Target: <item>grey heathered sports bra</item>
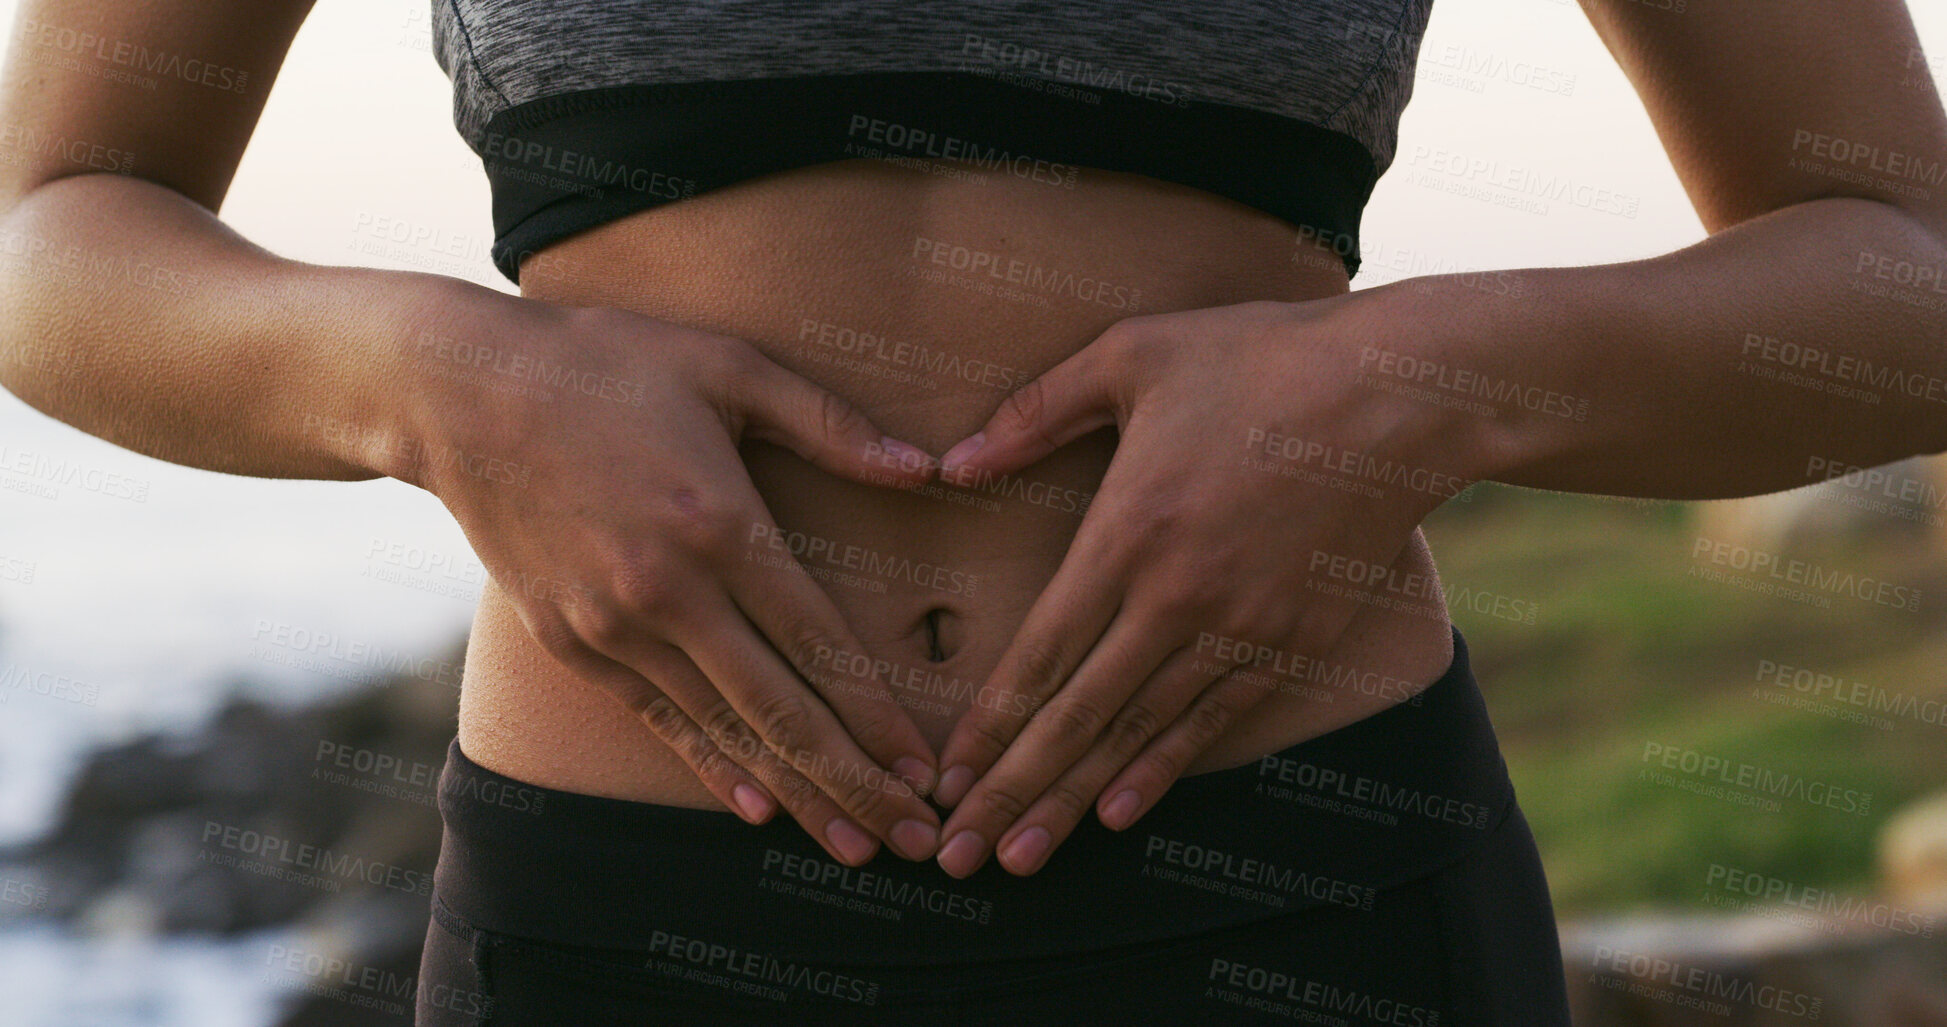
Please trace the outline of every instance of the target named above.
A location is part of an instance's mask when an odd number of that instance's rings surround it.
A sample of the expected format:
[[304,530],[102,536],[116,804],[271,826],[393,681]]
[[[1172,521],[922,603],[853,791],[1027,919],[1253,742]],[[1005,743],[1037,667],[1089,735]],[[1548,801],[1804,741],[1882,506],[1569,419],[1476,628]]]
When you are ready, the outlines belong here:
[[729,0],[659,3],[630,0],[433,0],[434,55],[455,84],[455,125],[484,163],[492,187],[496,266],[517,281],[521,258],[569,235],[640,210],[749,178],[805,165],[863,157],[963,160],[1002,173],[1041,177],[1081,166],[1135,173],[1199,188],[1272,213],[1336,248],[1356,272],[1359,216],[1377,178],[1390,163],[1432,0],[1222,0],[1200,3],[1003,0]]

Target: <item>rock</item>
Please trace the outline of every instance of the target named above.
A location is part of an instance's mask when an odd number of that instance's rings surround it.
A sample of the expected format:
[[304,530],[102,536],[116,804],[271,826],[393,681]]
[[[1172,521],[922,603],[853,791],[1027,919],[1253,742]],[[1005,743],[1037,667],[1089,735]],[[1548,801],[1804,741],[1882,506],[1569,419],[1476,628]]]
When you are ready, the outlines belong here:
[[[46,891],[33,910],[9,911],[11,919],[46,918],[87,934],[193,933],[231,935],[287,925],[329,940],[356,963],[414,975],[430,911],[426,893],[396,884],[421,878],[360,871],[383,866],[430,879],[441,838],[433,780],[454,731],[458,692],[445,684],[405,676],[373,683],[323,704],[286,713],[243,699],[234,700],[194,739],[147,738],[96,753],[81,772],[53,831],[32,845],[0,853],[0,874]],[[371,1022],[371,1010],[313,994],[297,1004],[289,1023],[316,1026]]]
[[1779,1027],[1817,1023],[1826,1027],[1940,1027],[1947,1022],[1937,1012],[1947,1009],[1947,926],[1908,915],[1895,919],[1896,927],[1875,927],[1865,919],[1807,915],[1800,909],[1778,909],[1735,915],[1664,915],[1609,919],[1563,926],[1562,941],[1574,1022],[1580,1027],[1724,1027]]

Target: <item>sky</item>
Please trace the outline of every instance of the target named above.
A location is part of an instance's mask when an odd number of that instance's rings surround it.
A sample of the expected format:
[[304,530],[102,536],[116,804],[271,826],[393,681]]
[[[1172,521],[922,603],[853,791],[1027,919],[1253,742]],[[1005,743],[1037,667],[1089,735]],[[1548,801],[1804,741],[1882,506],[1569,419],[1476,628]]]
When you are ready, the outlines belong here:
[[[463,537],[434,497],[393,481],[350,484],[258,481],[183,469],[120,450],[50,420],[0,391],[0,449],[73,464],[141,485],[118,491],[63,487],[50,499],[15,477],[0,486],[0,673],[58,674],[94,701],[78,704],[20,692],[0,704],[0,843],[43,819],[53,793],[41,769],[73,761],[84,745],[155,727],[185,729],[215,702],[211,681],[225,673],[251,677],[271,699],[314,695],[358,668],[295,671],[279,641],[304,633],[436,657],[465,629],[480,576]],[[1400,160],[1374,193],[1363,228],[1368,267],[1354,285],[1366,288],[1402,276],[1395,268],[1439,270],[1593,264],[1650,256],[1692,243],[1704,235],[1631,89],[1572,0],[1438,0],[1422,51],[1421,76],[1401,126]],[[491,236],[485,176],[451,127],[449,85],[428,52],[428,4],[380,0],[322,0],[294,46],[222,214],[241,233],[280,254],[314,262],[428,269],[507,289],[486,259]],[[1626,198],[1629,216],[1557,203],[1542,215],[1429,187],[1425,154],[1481,155]],[[1947,67],[1947,2],[1920,0],[1915,14],[1936,67]],[[0,0],[0,20],[13,23],[16,0]]]

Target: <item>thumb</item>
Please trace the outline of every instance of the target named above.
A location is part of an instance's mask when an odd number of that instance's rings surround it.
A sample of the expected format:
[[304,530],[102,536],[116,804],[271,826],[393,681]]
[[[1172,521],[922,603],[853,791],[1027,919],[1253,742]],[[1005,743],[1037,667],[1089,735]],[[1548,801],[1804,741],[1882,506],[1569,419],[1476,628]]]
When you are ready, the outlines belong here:
[[1007,397],[979,432],[956,444],[942,459],[942,479],[952,483],[980,472],[1001,473],[1018,471],[1087,433],[1117,423],[1115,395],[1100,342],[1086,347]]
[[746,420],[744,435],[786,447],[822,470],[866,485],[906,489],[932,481],[938,466],[936,459],[917,447],[887,436],[855,405],[776,364],[764,360],[763,368],[741,398]]

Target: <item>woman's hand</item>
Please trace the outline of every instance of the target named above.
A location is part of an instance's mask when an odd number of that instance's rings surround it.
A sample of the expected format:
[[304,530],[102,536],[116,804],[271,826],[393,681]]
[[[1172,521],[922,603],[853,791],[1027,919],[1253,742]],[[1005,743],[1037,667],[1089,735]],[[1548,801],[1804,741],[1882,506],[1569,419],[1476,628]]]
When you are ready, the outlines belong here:
[[416,441],[406,479],[436,494],[455,517],[535,639],[548,653],[631,709],[686,761],[718,799],[753,823],[769,819],[775,796],[836,859],[856,866],[872,857],[881,838],[909,859],[933,855],[939,818],[920,796],[934,784],[934,754],[883,684],[828,656],[863,650],[824,591],[790,558],[763,544],[778,533],[737,452],[740,439],[771,441],[844,478],[893,487],[926,483],[937,466],[918,451],[886,438],[851,405],[780,367],[743,341],[612,309],[565,307],[475,291],[448,305],[418,339]]
[[1230,675],[1240,665],[1319,659],[1329,654],[1362,602],[1440,609],[1441,599],[1430,579],[1395,580],[1390,570],[1423,517],[1467,483],[1451,471],[1448,407],[1403,397],[1361,374],[1387,344],[1343,311],[1360,309],[1350,297],[1305,304],[1259,303],[1128,319],[1008,399],[982,430],[946,454],[941,479],[1016,471],[1084,434],[1115,424],[1121,433],[1114,459],[1068,553],[986,685],[993,699],[968,711],[941,753],[940,801],[956,807],[943,830],[940,864],[957,877],[973,873],[996,846],[1004,868],[1032,874],[1093,804],[1111,829],[1128,828],[1235,719],[1274,689],[1263,674]]

